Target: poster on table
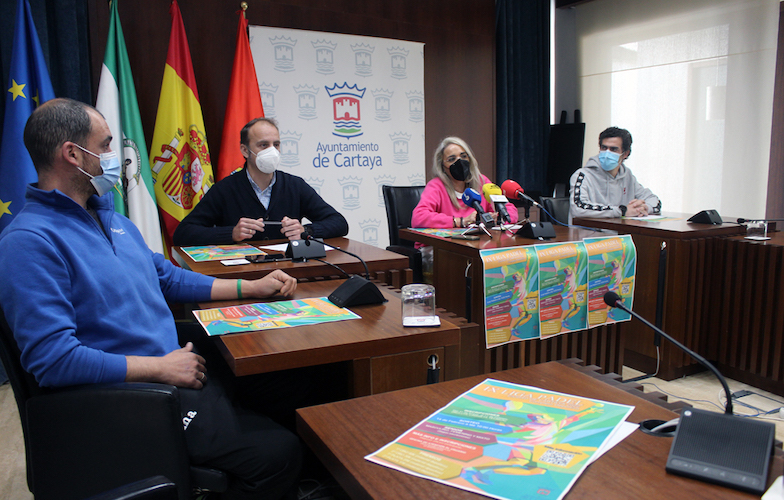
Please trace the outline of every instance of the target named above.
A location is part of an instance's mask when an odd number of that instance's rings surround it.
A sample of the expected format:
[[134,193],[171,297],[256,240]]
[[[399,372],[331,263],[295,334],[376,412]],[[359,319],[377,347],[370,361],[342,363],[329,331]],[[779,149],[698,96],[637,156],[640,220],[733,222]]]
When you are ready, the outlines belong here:
[[635,287],[636,265],[636,248],[630,235],[620,235],[615,237],[587,238],[584,241],[588,257],[588,323],[589,327],[621,321],[628,321],[632,318],[629,313],[617,308],[612,308],[604,302],[604,295],[608,292],[615,292],[623,299],[624,305],[631,309],[633,304],[633,295]]
[[424,43],[322,32],[253,26],[249,30],[250,43],[265,115],[278,121],[281,138],[281,155],[280,170],[302,177],[331,205],[345,216],[349,224],[348,238],[384,248],[388,245],[388,231],[381,185],[405,186],[424,185],[428,154],[425,150],[424,69]]
[[196,318],[209,336],[302,326],[361,318],[349,310],[335,306],[326,297],[241,305],[192,311]]
[[539,306],[538,261],[535,248],[527,245],[522,247],[481,250],[480,255],[484,265],[484,286],[486,337],[486,347],[490,348],[506,343],[530,339],[539,337]]
[[632,411],[634,407],[553,392],[491,379],[487,379],[434,413],[376,452],[365,457],[369,461],[413,475],[494,498],[503,499],[563,498],[588,464]]
[[544,338],[559,334],[587,329],[587,261],[585,248],[583,242],[569,242],[543,245],[535,245],[539,262],[540,303],[539,307],[540,317],[540,336]]

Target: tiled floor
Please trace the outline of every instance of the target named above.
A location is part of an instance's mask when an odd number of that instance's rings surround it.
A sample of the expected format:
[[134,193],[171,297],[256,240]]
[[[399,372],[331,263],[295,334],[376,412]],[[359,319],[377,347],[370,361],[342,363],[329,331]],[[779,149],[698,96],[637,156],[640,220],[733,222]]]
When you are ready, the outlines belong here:
[[[697,408],[720,412],[724,412],[724,392],[721,384],[712,373],[706,371],[698,374],[670,381],[666,381],[656,378],[650,378],[638,381],[643,387],[645,392],[658,392],[668,395],[669,402],[678,401],[684,401]],[[733,410],[735,414],[750,415],[755,415],[784,407],[784,397],[775,395],[736,381],[728,379],[727,384],[733,394],[742,390],[748,390],[753,394],[733,400]],[[757,417],[776,423],[776,440],[784,442],[784,420],[777,410],[770,414]],[[623,381],[642,375],[639,371],[624,366],[622,375]]]
[[[32,500],[33,496],[27,490],[23,438],[16,405],[10,385],[0,386],[0,500]],[[670,401],[685,400],[696,407],[723,412],[723,392],[720,384],[710,372],[704,372],[699,374],[668,382],[655,378],[640,381],[646,392],[660,392],[668,395]],[[758,410],[745,407],[741,403],[746,404],[763,411],[775,410],[784,406],[784,397],[777,396],[728,379],[728,385],[733,393],[745,389],[754,393],[736,400],[735,404],[735,413],[756,414]],[[776,423],[777,430],[776,435],[777,440],[784,441],[784,421],[777,412],[765,418]],[[622,376],[624,380],[642,375],[637,371],[624,366]]]

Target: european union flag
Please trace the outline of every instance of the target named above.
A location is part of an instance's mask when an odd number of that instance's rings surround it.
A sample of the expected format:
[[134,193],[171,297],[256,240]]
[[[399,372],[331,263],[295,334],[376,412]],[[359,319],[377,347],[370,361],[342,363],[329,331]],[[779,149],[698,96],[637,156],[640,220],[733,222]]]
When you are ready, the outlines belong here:
[[6,227],[23,206],[26,185],[37,181],[37,174],[23,142],[24,127],[33,110],[42,103],[55,97],[33,20],[28,0],[19,0],[18,4],[6,102],[2,140],[0,144],[0,231]]

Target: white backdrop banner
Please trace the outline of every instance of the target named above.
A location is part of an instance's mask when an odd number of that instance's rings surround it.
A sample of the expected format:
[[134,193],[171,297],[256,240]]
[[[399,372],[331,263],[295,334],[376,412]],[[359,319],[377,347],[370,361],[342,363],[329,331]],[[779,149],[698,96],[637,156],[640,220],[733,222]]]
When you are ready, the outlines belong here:
[[385,184],[402,186],[425,185],[426,154],[424,148],[424,43],[319,32],[251,26],[249,34],[265,115],[278,121],[281,138],[281,169],[303,178],[329,203],[346,217],[350,227],[348,237],[384,248],[389,240],[381,186]]

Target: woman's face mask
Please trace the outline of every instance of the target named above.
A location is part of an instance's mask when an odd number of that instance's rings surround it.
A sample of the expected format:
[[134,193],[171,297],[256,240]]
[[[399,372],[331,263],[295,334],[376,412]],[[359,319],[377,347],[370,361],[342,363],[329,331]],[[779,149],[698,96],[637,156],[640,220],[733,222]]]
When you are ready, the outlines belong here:
[[464,181],[470,177],[470,164],[467,159],[462,158],[458,158],[453,164],[449,166],[449,171],[451,175],[455,180],[460,181]]

